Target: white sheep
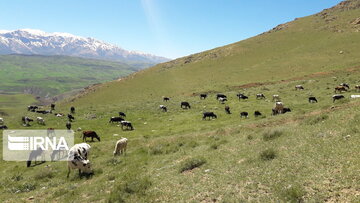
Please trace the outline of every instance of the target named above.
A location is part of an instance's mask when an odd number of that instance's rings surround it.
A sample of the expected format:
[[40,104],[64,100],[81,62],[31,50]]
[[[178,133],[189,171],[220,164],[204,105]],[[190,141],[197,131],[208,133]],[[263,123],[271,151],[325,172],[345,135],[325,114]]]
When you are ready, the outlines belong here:
[[37,117],[37,123],[41,125],[45,125],[45,121],[44,118],[40,117]]
[[297,90],[303,90],[305,88],[301,85],[296,85],[295,88]]
[[280,96],[278,95],[273,95],[273,101],[280,101]]
[[115,149],[113,153],[115,157],[115,155],[121,155],[123,153],[125,154],[126,153],[127,143],[128,139],[126,138],[122,138],[116,142]]
[[68,155],[68,172],[67,176],[68,178],[71,170],[72,169],[78,169],[79,171],[79,176],[82,172],[85,173],[92,173],[91,165],[89,160],[87,159],[89,155],[90,149],[91,148],[89,144],[85,143],[80,143],[82,144],[76,144],[71,148],[70,149]]
[[274,109],[276,112],[281,114],[283,112],[284,106],[282,102],[276,102],[274,108]]

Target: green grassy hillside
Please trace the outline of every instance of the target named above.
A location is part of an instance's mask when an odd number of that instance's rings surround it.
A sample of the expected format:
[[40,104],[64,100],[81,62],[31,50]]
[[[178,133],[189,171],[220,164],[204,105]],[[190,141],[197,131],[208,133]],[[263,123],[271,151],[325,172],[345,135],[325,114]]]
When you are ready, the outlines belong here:
[[63,56],[43,56],[11,55],[0,56],[0,79],[1,93],[24,93],[24,92],[40,96],[52,96],[76,89],[80,89],[92,84],[104,82],[119,78],[144,68],[146,64],[123,64],[115,62],[103,61],[97,60]]
[[[360,65],[359,55],[360,49],[359,43],[360,37],[359,33],[360,25],[352,23],[360,16],[360,10],[358,6],[358,1],[354,1],[349,5],[335,7],[316,15],[301,18],[279,26],[268,32],[246,40],[161,64],[130,76],[125,80],[106,83],[94,93],[86,96],[92,100],[106,97],[107,101],[101,101],[109,104],[118,101],[134,100],[140,98],[145,94],[155,97],[181,95],[190,95],[194,93],[231,90],[248,83],[260,83],[284,80],[296,77],[302,77],[309,74],[356,67]],[[343,10],[347,7],[351,10]],[[80,105],[85,101],[79,101]]]
[[[344,81],[354,84],[359,84],[360,70],[352,70],[296,80],[249,88],[243,92],[250,97],[248,101],[238,101],[235,95],[238,91],[224,91],[229,97],[229,101],[225,104],[231,107],[232,115],[225,114],[224,105],[215,100],[215,94],[211,94],[206,100],[201,100],[197,97],[174,96],[167,104],[169,110],[166,114],[158,109],[158,105],[163,103],[159,97],[157,102],[151,101],[151,96],[144,96],[143,101],[108,105],[77,106],[76,120],[73,124],[74,129],[80,127],[84,130],[96,130],[101,137],[101,142],[90,143],[92,150],[90,159],[96,174],[89,178],[79,178],[77,172],[73,171],[69,179],[65,179],[67,171],[66,162],[49,162],[27,169],[25,162],[8,162],[0,161],[2,176],[0,180],[0,199],[11,202],[24,201],[32,197],[37,201],[49,201],[70,202],[80,197],[92,202],[196,202],[205,201],[236,202],[240,201],[273,202],[277,201],[334,202],[359,202],[360,185],[357,184],[360,159],[357,155],[360,138],[360,129],[357,124],[360,118],[360,100],[349,100],[349,94],[357,94],[354,89],[344,94],[347,98],[342,101],[332,102],[333,87]],[[273,103],[270,99],[256,100],[254,95],[261,91],[268,97],[273,94],[280,94],[285,105],[291,108],[293,112],[277,116],[270,116]],[[108,124],[109,117],[116,115],[119,110],[127,113],[127,119],[133,122],[135,131],[123,131],[115,124]],[[20,125],[20,115],[26,115],[36,118],[37,114],[27,112],[25,106],[8,116],[3,116],[10,129],[25,128]],[[45,114],[47,125],[44,127],[33,123],[31,129],[43,129],[49,127],[63,129],[67,119]],[[129,141],[127,155],[113,158],[112,154],[115,142],[120,136],[127,137]],[[218,116],[217,120],[202,121],[202,111],[214,111]],[[189,111],[180,109],[179,102],[186,99],[193,105]],[[310,95],[316,96],[320,103],[309,104],[306,98]],[[68,106],[59,103],[56,112],[68,112]],[[240,111],[247,111],[251,114],[248,119],[239,117]],[[257,109],[265,115],[256,119],[252,114]],[[306,89],[298,92],[293,88],[297,84],[302,84]],[[81,133],[77,132],[75,136],[76,144],[81,142]],[[191,170],[180,171],[200,164],[204,160],[204,164]]]
[[[90,157],[95,173],[92,177],[80,177],[74,170],[66,180],[67,167],[65,162],[48,162],[27,169],[25,162],[0,162],[0,201],[11,202],[28,201],[49,202],[75,202],[80,200],[90,202],[360,202],[360,196],[360,158],[358,154],[360,142],[360,99],[349,99],[350,95],[359,93],[354,88],[360,81],[360,68],[357,25],[352,23],[360,14],[360,0],[353,0],[316,15],[298,19],[269,32],[247,40],[159,65],[132,75],[124,79],[92,87],[73,99],[57,103],[56,112],[67,113],[73,104],[77,109],[73,129],[80,127],[84,130],[94,130],[101,136],[101,142],[90,143],[92,150]],[[27,112],[25,103],[3,117],[10,129],[24,129],[20,124],[21,116],[37,117],[35,113]],[[118,125],[108,123],[109,117],[116,116],[119,111],[125,112],[135,127],[135,131],[122,131]],[[292,112],[276,116],[269,115],[274,104],[270,97],[278,93],[286,106],[291,108]],[[50,127],[63,130],[67,119],[45,114],[46,127],[35,124],[30,129],[42,129]],[[115,143],[122,136],[129,139],[127,156],[112,157]],[[334,87],[345,81],[351,85],[350,92],[343,93],[345,99],[333,103]],[[216,91],[229,95],[226,104],[231,107],[232,115],[225,114],[224,106],[215,99]],[[218,119],[205,121],[201,119],[203,111],[212,111],[218,115]],[[188,111],[180,108],[180,101],[188,101],[193,106]],[[249,95],[249,100],[239,101],[235,96],[239,92]],[[202,101],[197,95],[202,92],[209,92],[209,97]],[[264,93],[267,99],[258,101],[255,97],[256,93]],[[308,96],[316,96],[318,103],[308,104]],[[165,104],[170,110],[166,113],[159,110],[159,104]],[[81,132],[76,132],[75,143],[81,143]],[[242,111],[250,112],[250,116],[246,119],[239,116]],[[257,118],[253,117],[254,110],[262,112],[264,116]],[[305,89],[297,92],[294,87],[300,83]],[[166,103],[162,101],[162,96],[171,96],[170,101]]]

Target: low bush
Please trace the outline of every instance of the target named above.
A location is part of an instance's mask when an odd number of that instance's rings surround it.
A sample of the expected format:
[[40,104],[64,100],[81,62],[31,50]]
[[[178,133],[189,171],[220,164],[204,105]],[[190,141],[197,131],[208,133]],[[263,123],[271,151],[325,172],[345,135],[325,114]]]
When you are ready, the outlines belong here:
[[179,170],[181,173],[185,171],[191,170],[195,168],[199,167],[207,162],[206,161],[205,159],[201,157],[196,157],[198,158],[190,158],[182,162],[181,167],[180,165],[180,170]]
[[266,161],[271,160],[276,158],[277,154],[275,150],[271,149],[266,149],[268,150],[265,150],[260,153],[260,157],[261,159]]

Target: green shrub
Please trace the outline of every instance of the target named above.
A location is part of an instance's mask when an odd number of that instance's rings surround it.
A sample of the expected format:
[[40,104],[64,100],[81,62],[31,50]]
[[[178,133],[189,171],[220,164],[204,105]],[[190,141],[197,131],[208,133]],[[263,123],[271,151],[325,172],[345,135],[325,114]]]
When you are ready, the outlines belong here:
[[116,176],[114,175],[108,175],[108,181],[112,181],[116,179]]
[[22,175],[20,174],[15,174],[17,175],[13,175],[10,179],[13,181],[19,181],[23,179]]
[[120,203],[125,202],[125,198],[126,200],[129,195],[131,195],[146,196],[146,191],[151,187],[152,183],[148,177],[143,177],[141,178],[137,178],[124,181],[121,182],[121,184],[117,185],[113,191],[112,190],[109,196],[107,202],[112,203]]
[[293,186],[289,188],[284,190],[283,191],[281,195],[286,202],[294,202],[298,203],[300,202],[304,202],[303,197],[305,194],[305,193],[302,187],[297,186]]
[[277,154],[275,150],[271,149],[266,149],[268,150],[265,150],[260,153],[260,157],[261,159],[266,161],[271,160],[275,158],[276,158]]
[[151,180],[150,182],[149,178],[142,178],[140,179],[136,179],[132,181],[127,182],[123,185],[122,190],[126,192],[126,193],[133,194],[135,193],[139,194],[144,195],[146,190],[151,186]]
[[207,162],[206,161],[204,158],[200,157],[197,158],[190,158],[182,162],[181,167],[180,165],[180,170],[179,170],[181,173],[185,171],[191,170],[195,168],[199,167]]
[[32,183],[22,183],[24,184],[20,184],[14,187],[9,188],[9,192],[13,193],[17,193],[28,192],[32,191],[36,189],[36,185]]
[[216,142],[212,144],[211,143],[210,148],[215,150],[218,149],[219,145],[220,147],[220,143]]

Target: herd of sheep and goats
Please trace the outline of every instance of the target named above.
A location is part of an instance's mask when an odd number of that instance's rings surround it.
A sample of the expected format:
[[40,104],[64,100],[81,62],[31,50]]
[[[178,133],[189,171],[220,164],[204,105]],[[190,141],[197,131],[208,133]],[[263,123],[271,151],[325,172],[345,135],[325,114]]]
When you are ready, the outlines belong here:
[[[80,127],[76,131],[82,131],[83,139],[84,143],[76,144],[69,149],[68,151],[54,150],[51,155],[52,161],[57,153],[65,152],[63,157],[67,158],[68,171],[67,178],[69,176],[71,169],[78,169],[79,175],[86,174],[93,174],[90,161],[88,159],[91,146],[85,142],[87,138],[91,138],[93,142],[95,137],[100,142],[100,138],[95,131],[83,131]],[[291,112],[291,109],[284,106],[279,95],[272,95],[272,99],[275,103],[272,109],[272,115],[283,114],[287,112]],[[110,118],[109,123],[117,122],[121,126],[122,130],[133,130],[133,124],[129,121],[125,120],[126,116],[125,112],[119,112],[119,116]],[[128,138],[121,137],[115,144],[114,156],[124,154],[126,153]],[[332,96],[333,102],[346,98],[341,93],[349,90],[350,88],[349,84],[345,83],[341,83],[339,86],[335,87],[335,95]],[[51,110],[40,110],[39,106],[32,105],[27,108],[28,111],[42,114],[51,114],[55,109],[55,103],[50,105]],[[31,161],[34,160],[36,166],[36,158],[42,154],[42,149],[30,151],[28,162],[27,160],[27,167],[31,167]],[[68,120],[65,125],[68,130],[71,130],[72,126],[71,124],[74,120],[75,108],[71,106],[70,112],[67,116]],[[213,112],[203,112],[202,120],[211,119],[216,119],[217,115]],[[21,119],[23,126],[32,126],[29,124],[35,120],[29,117],[25,116]],[[223,104],[227,101],[227,96],[223,94],[216,94],[216,99]],[[191,109],[190,103],[185,101],[180,103],[180,107],[184,109]],[[36,122],[40,125],[45,125],[45,120],[40,116],[36,118]],[[0,118],[0,129],[8,129],[3,118]],[[318,101],[313,95],[307,99],[309,103],[317,103]],[[236,95],[239,99],[246,100],[248,97],[240,93]],[[256,99],[265,99],[265,95],[261,93],[256,95]],[[159,109],[165,112],[169,109],[164,105],[160,105]],[[248,112],[241,112],[239,116],[247,118],[249,114]],[[224,109],[227,114],[231,114],[230,107],[226,105]],[[255,110],[254,115],[255,117],[262,116],[261,112]],[[305,88],[301,85],[296,85],[295,90],[302,90]],[[206,99],[208,95],[206,94],[200,94],[200,99]],[[66,115],[61,113],[53,113],[57,117],[62,117]],[[168,97],[163,97],[163,101],[166,102],[171,99]],[[356,85],[355,90],[360,92],[360,85]],[[359,98],[360,95],[351,95],[350,98]],[[46,129],[49,131],[55,130],[53,128]]]

